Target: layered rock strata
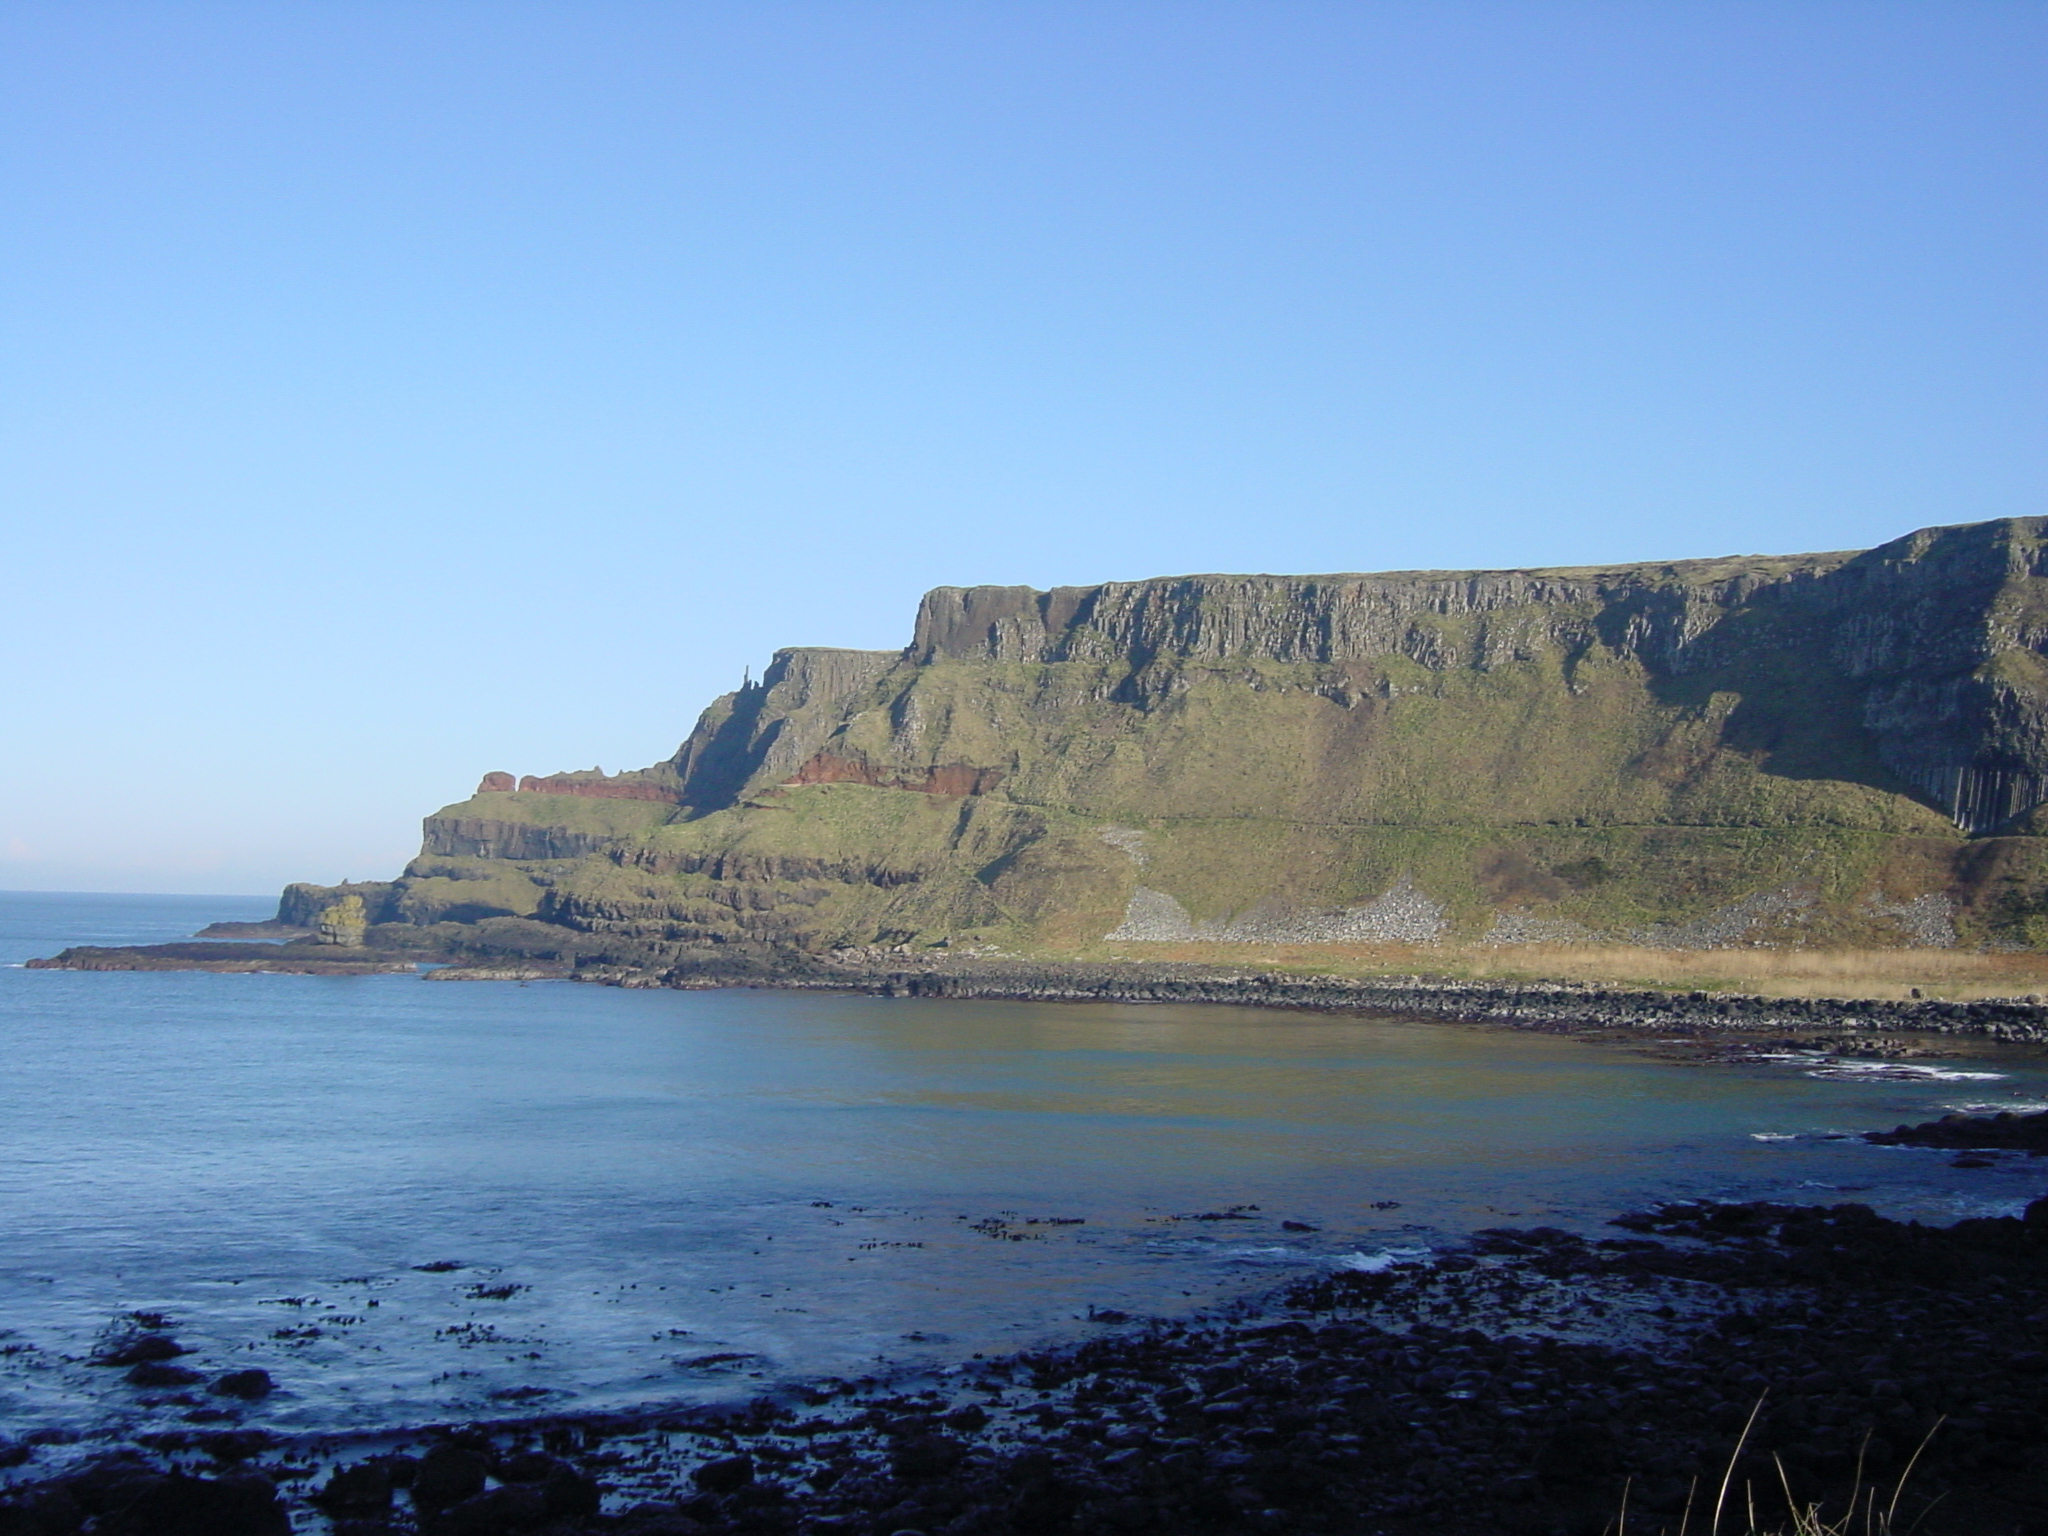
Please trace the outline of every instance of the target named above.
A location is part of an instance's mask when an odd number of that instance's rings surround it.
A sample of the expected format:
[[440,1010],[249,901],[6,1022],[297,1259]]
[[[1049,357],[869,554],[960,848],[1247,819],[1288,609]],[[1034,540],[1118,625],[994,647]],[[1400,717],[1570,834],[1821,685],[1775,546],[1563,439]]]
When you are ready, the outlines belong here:
[[[2017,519],[1925,530],[1864,553],[1734,558],[1606,568],[1304,577],[1197,576],[1069,588],[939,588],[924,599],[905,650],[785,649],[759,680],[714,702],[669,761],[628,774],[488,775],[475,795],[428,818],[422,858],[390,886],[358,887],[371,926],[520,919],[678,955],[699,947],[994,943],[1037,951],[1178,944],[1630,943],[1674,948],[1778,945],[2039,947],[2048,942],[2048,839],[2039,836],[2048,757],[2048,521]],[[307,928],[346,891],[294,886],[279,920]]]

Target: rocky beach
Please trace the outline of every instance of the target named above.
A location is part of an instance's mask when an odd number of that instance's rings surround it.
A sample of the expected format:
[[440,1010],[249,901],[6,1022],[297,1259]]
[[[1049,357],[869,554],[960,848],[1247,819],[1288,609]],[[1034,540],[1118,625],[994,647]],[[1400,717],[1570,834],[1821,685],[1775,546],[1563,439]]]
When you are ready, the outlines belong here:
[[807,954],[791,950],[693,957],[679,964],[609,954],[579,955],[573,945],[531,947],[411,944],[343,950],[309,943],[253,944],[220,941],[121,947],[76,946],[26,964],[43,969],[363,974],[420,970],[431,981],[573,981],[628,988],[754,988],[850,992],[891,998],[1223,1006],[1400,1016],[1537,1031],[1634,1046],[1678,1058],[1708,1057],[1773,1041],[1806,1049],[1837,1047],[1875,1056],[1951,1052],[1977,1042],[2048,1043],[2048,1007],[2034,995],[1972,1000],[1803,997],[1602,986],[1575,982],[1495,982],[1426,974],[1356,977],[1251,971],[1241,967],[1150,961],[1093,962],[938,955]]
[[[2025,1536],[2048,1528],[2048,1200],[2018,1218],[1972,1219],[1944,1229],[1888,1221],[1860,1205],[1676,1204],[1616,1218],[1612,1236],[1588,1239],[1550,1228],[1482,1230],[1455,1252],[1297,1283],[1215,1315],[1173,1320],[1101,1314],[1097,1339],[898,1378],[801,1382],[753,1399],[693,1411],[448,1424],[376,1440],[290,1439],[232,1428],[232,1411],[193,1412],[208,1423],[87,1458],[59,1477],[32,1472],[56,1448],[30,1433],[3,1453],[15,1469],[0,1515],[7,1536],[280,1536],[290,1528],[356,1536],[692,1536],[699,1532],[1032,1536],[1036,1533],[1328,1531],[1375,1536],[1591,1536],[1608,1531],[1789,1530],[1796,1514],[1959,1536]],[[128,1353],[175,1360],[174,1319],[137,1318]],[[194,1405],[228,1399],[194,1381]]]
[[[1194,1316],[1149,1318],[1103,1309],[1082,1342],[863,1378],[785,1381],[764,1394],[693,1408],[442,1423],[373,1437],[298,1436],[237,1427],[239,1384],[180,1366],[175,1318],[141,1317],[108,1359],[195,1423],[88,1453],[29,1432],[1,1454],[15,1466],[0,1513],[3,1536],[241,1536],[310,1529],[340,1536],[681,1536],[701,1532],[1031,1536],[1035,1533],[1259,1532],[1568,1536],[1706,1528],[1784,1530],[1801,1510],[1886,1531],[2028,1536],[2048,1523],[2048,1199],[2024,1214],[1934,1227],[1886,1219],[1857,1204],[1675,1204],[1619,1216],[1602,1238],[1542,1227],[1483,1229],[1455,1247],[1328,1272]],[[574,980],[628,989],[732,987],[855,992],[890,998],[1219,1006],[1415,1017],[1445,1024],[1561,1034],[1703,1067],[1796,1051],[1821,1064],[1943,1061],[2039,1043],[2048,1011],[2029,999],[1976,1001],[1765,998],[1407,976],[1344,980],[1187,965],[1070,965],[886,953],[735,958],[653,970],[596,960],[451,956],[434,981]],[[71,949],[40,965],[78,969],[411,970],[417,957],[289,943]],[[2048,1115],[2002,1113],[1869,1131],[1866,1140],[1989,1168],[2048,1149]],[[1228,1208],[1187,1218],[1221,1224],[1253,1218]]]

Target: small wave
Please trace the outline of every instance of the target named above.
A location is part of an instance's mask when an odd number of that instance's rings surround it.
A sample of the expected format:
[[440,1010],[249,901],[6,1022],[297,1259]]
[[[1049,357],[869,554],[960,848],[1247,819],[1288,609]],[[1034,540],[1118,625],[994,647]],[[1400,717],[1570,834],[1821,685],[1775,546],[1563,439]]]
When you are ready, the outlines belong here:
[[1342,1256],[1335,1262],[1339,1270],[1362,1273],[1381,1273],[1397,1264],[1426,1257],[1430,1250],[1416,1247],[1386,1250],[1372,1254],[1360,1252]]
[[1750,1133],[1750,1139],[1768,1143],[1796,1141],[1797,1136],[1792,1133],[1760,1132]]
[[1808,1071],[1805,1075],[1819,1079],[1838,1081],[1931,1081],[1954,1082],[2003,1080],[2008,1074],[1997,1072],[1968,1071],[1923,1065],[1887,1062],[1840,1062]]

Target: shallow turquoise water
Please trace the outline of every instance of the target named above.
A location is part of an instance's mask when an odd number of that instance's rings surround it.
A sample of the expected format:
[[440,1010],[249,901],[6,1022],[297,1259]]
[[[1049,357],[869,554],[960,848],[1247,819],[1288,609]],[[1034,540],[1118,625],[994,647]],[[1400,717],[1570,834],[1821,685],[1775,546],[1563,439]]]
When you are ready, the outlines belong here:
[[[168,1310],[206,1369],[263,1364],[284,1386],[254,1420],[310,1428],[720,1396],[777,1375],[841,1373],[1002,1347],[1078,1329],[1089,1306],[1169,1313],[1316,1268],[1510,1222],[1593,1226],[1627,1205],[1690,1194],[1860,1201],[1930,1219],[2015,1208],[2044,1184],[2039,1165],[1960,1172],[1939,1155],[1814,1137],[1924,1117],[1959,1103],[2031,1103],[2048,1093],[2048,1071],[2033,1054],[1954,1064],[1995,1078],[1911,1081],[1815,1079],[1796,1063],[1685,1069],[1571,1041],[1403,1021],[1225,1009],[910,1001],[758,991],[671,992],[359,978],[48,972],[0,969],[0,1327],[0,1415],[13,1424],[180,1418],[187,1404],[148,1406],[112,1372],[80,1363],[101,1330],[132,1308]],[[73,943],[170,939],[214,919],[264,916],[259,900],[0,896],[0,961]],[[1239,1205],[1241,1220],[1185,1220]]]

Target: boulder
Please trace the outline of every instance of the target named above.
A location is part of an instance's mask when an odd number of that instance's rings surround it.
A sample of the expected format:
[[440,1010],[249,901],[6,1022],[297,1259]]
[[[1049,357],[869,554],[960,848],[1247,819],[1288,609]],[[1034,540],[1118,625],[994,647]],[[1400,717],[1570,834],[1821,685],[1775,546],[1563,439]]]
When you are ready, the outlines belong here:
[[483,1492],[487,1476],[487,1462],[482,1455],[457,1445],[443,1444],[432,1448],[421,1457],[413,1478],[411,1490],[413,1503],[423,1513],[434,1514]]
[[706,1462],[693,1471],[692,1482],[707,1493],[723,1494],[732,1492],[752,1482],[755,1475],[755,1466],[750,1456],[740,1455]]

